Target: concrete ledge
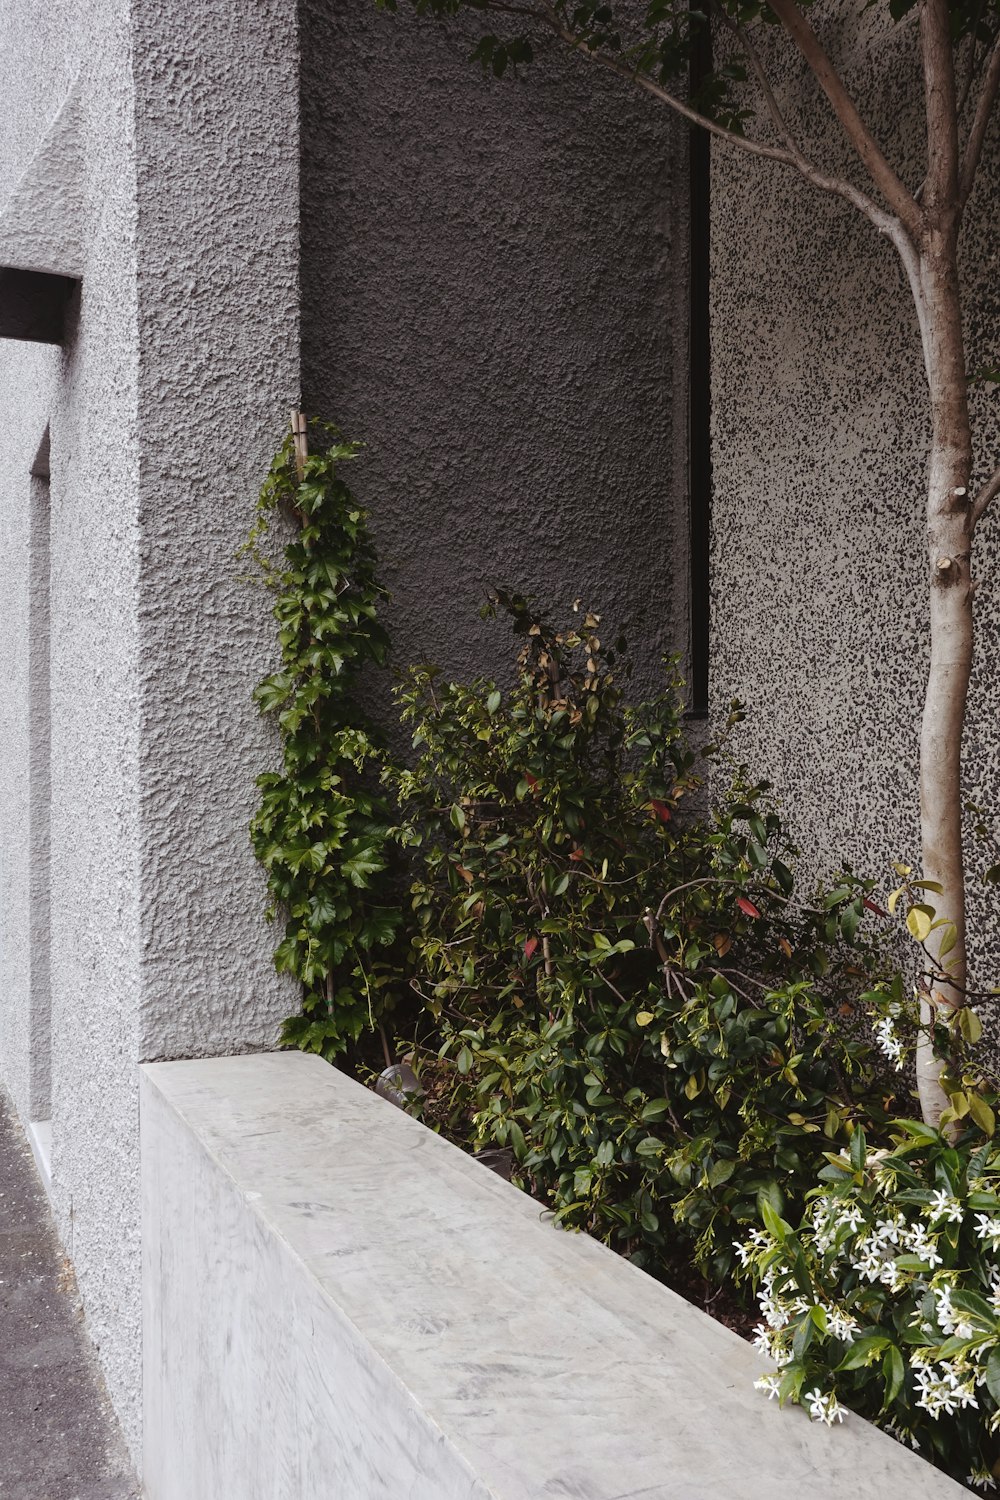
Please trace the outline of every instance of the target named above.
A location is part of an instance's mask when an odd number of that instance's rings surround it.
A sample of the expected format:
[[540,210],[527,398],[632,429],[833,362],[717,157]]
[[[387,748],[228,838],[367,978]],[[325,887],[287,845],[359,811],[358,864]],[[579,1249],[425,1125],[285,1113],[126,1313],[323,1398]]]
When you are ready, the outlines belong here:
[[751,1388],[761,1362],[752,1347],[596,1243],[554,1230],[528,1198],[420,1125],[314,1057],[281,1054],[147,1065],[142,1071],[144,1362],[144,1484],[151,1500],[544,1500],[803,1500],[944,1500],[967,1492],[857,1417],[831,1432],[796,1410],[781,1412]]

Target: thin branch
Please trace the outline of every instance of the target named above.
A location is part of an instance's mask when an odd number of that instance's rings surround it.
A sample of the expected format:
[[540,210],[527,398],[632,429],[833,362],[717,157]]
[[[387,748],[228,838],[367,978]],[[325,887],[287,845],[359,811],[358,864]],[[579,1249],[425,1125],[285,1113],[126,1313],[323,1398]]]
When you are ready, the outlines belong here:
[[979,490],[973,502],[971,512],[971,524],[972,530],[976,527],[1000,492],[1000,467],[999,465]]
[[[741,136],[703,115],[664,89],[650,78],[605,53],[590,50],[584,40],[554,20],[549,23],[560,39],[586,59],[606,68],[636,85],[670,107],[692,123],[699,126],[715,137],[737,146],[750,154],[795,166],[794,158],[788,150],[766,144],[748,137]],[[495,0],[488,0],[488,8],[493,9]]]
[[964,207],[972,191],[988,127],[1000,89],[1000,36],[998,36],[989,59],[973,122],[962,159],[959,181],[959,199],[960,209]]
[[[552,21],[552,29],[568,45],[589,61],[604,67],[631,82],[713,136],[753,155],[795,167],[817,188],[843,198],[866,216],[880,232],[892,237],[899,221],[887,213],[864,192],[845,180],[822,172],[802,156],[785,147],[771,146],[749,137],[741,136],[694,110],[645,75],[619,62],[608,54],[588,49],[585,43],[565,28]],[[493,8],[493,0],[489,0],[488,8]]]
[[749,61],[760,86],[769,113],[775,128],[800,167],[805,158],[777,102],[763,64],[745,25],[730,18],[720,6],[714,6],[716,12],[725,25],[736,35]]
[[822,190],[844,197],[868,217],[883,234],[892,235],[894,225],[899,222],[878,207],[873,200],[847,182],[824,173],[802,151],[778,104],[763,64],[746,27],[741,23],[731,20],[724,12],[720,12],[725,23],[737,37],[756,77],[775,128],[784,141],[799,171],[808,181]]
[[846,134],[868,171],[870,176],[896,215],[912,234],[916,234],[921,215],[916,201],[892,168],[862,119],[855,105],[812,28],[793,0],[772,0],[771,8],[782,22],[819,82]]

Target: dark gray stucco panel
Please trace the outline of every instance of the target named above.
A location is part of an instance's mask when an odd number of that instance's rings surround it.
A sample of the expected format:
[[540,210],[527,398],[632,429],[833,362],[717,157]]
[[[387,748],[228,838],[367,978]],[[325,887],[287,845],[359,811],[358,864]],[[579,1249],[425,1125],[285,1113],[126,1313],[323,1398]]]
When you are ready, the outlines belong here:
[[558,614],[577,597],[628,628],[646,661],[685,643],[685,212],[686,136],[663,109],[570,55],[547,53],[525,74],[495,82],[467,60],[476,31],[377,12],[370,0],[305,0],[301,12],[303,67],[303,392],[306,409],[334,419],[369,448],[351,479],[374,516],[398,664],[430,658],[449,671],[495,670],[508,645],[504,632],[477,619],[485,584],[500,581],[536,594]]

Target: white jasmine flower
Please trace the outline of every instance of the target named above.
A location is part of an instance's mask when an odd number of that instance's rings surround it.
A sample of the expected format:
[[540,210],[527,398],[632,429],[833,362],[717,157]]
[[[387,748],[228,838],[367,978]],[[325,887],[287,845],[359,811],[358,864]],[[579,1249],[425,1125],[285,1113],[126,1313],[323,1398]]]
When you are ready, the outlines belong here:
[[827,1308],[828,1327],[834,1337],[844,1342],[853,1342],[858,1326],[857,1322],[852,1315],[843,1310],[836,1308]]
[[904,1277],[897,1264],[894,1260],[888,1260],[882,1265],[879,1278],[883,1284],[887,1286],[890,1291],[896,1292],[904,1282]]
[[876,1044],[885,1056],[893,1063],[896,1070],[900,1071],[904,1065],[903,1043],[896,1033],[894,1023],[891,1017],[885,1017],[876,1026],[874,1030]]
[[918,1394],[916,1404],[926,1410],[933,1419],[939,1419],[942,1412],[952,1415],[959,1405],[959,1399],[952,1385],[946,1380],[935,1376],[932,1367],[916,1369],[915,1377],[918,1388]]
[[967,1476],[966,1483],[971,1486],[985,1491],[996,1488],[996,1480],[989,1470],[983,1469],[975,1469]]
[[1000,1318],[1000,1271],[994,1270],[991,1276],[990,1295],[991,1306]]
[[900,1241],[900,1235],[905,1229],[905,1222],[898,1214],[886,1219],[877,1222],[874,1230],[876,1239],[884,1245],[891,1244],[898,1245]]
[[923,1224],[918,1222],[906,1231],[903,1237],[903,1244],[914,1254],[924,1261],[932,1268],[942,1263],[942,1258],[937,1251],[937,1238],[929,1238]]
[[809,1415],[814,1420],[820,1421],[832,1426],[835,1421],[842,1422],[844,1418],[844,1412],[833,1393],[823,1394],[817,1387],[803,1396],[803,1401],[808,1404]]
[[944,1189],[939,1189],[932,1194],[930,1203],[924,1211],[933,1223],[942,1218],[950,1222],[961,1223],[964,1216],[964,1209],[962,1203]]
[[861,1252],[857,1259],[851,1262],[853,1269],[872,1283],[880,1278],[883,1261],[877,1246],[867,1241],[859,1247]]
[[779,1395],[780,1382],[780,1376],[773,1374],[765,1374],[755,1380],[754,1385],[756,1389],[766,1392],[768,1399],[773,1399]]
[[993,1251],[1000,1249],[1000,1219],[990,1217],[984,1213],[976,1213],[976,1234],[981,1240],[989,1242],[989,1248]]

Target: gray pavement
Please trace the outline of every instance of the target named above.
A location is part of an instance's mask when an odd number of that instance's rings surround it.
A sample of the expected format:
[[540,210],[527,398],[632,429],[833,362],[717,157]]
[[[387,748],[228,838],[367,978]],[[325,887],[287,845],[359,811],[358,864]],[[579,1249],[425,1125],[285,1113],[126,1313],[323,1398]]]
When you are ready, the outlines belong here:
[[63,1254],[28,1144],[9,1100],[0,1091],[0,1500],[130,1500],[141,1495],[112,1413],[84,1326],[72,1269]]

